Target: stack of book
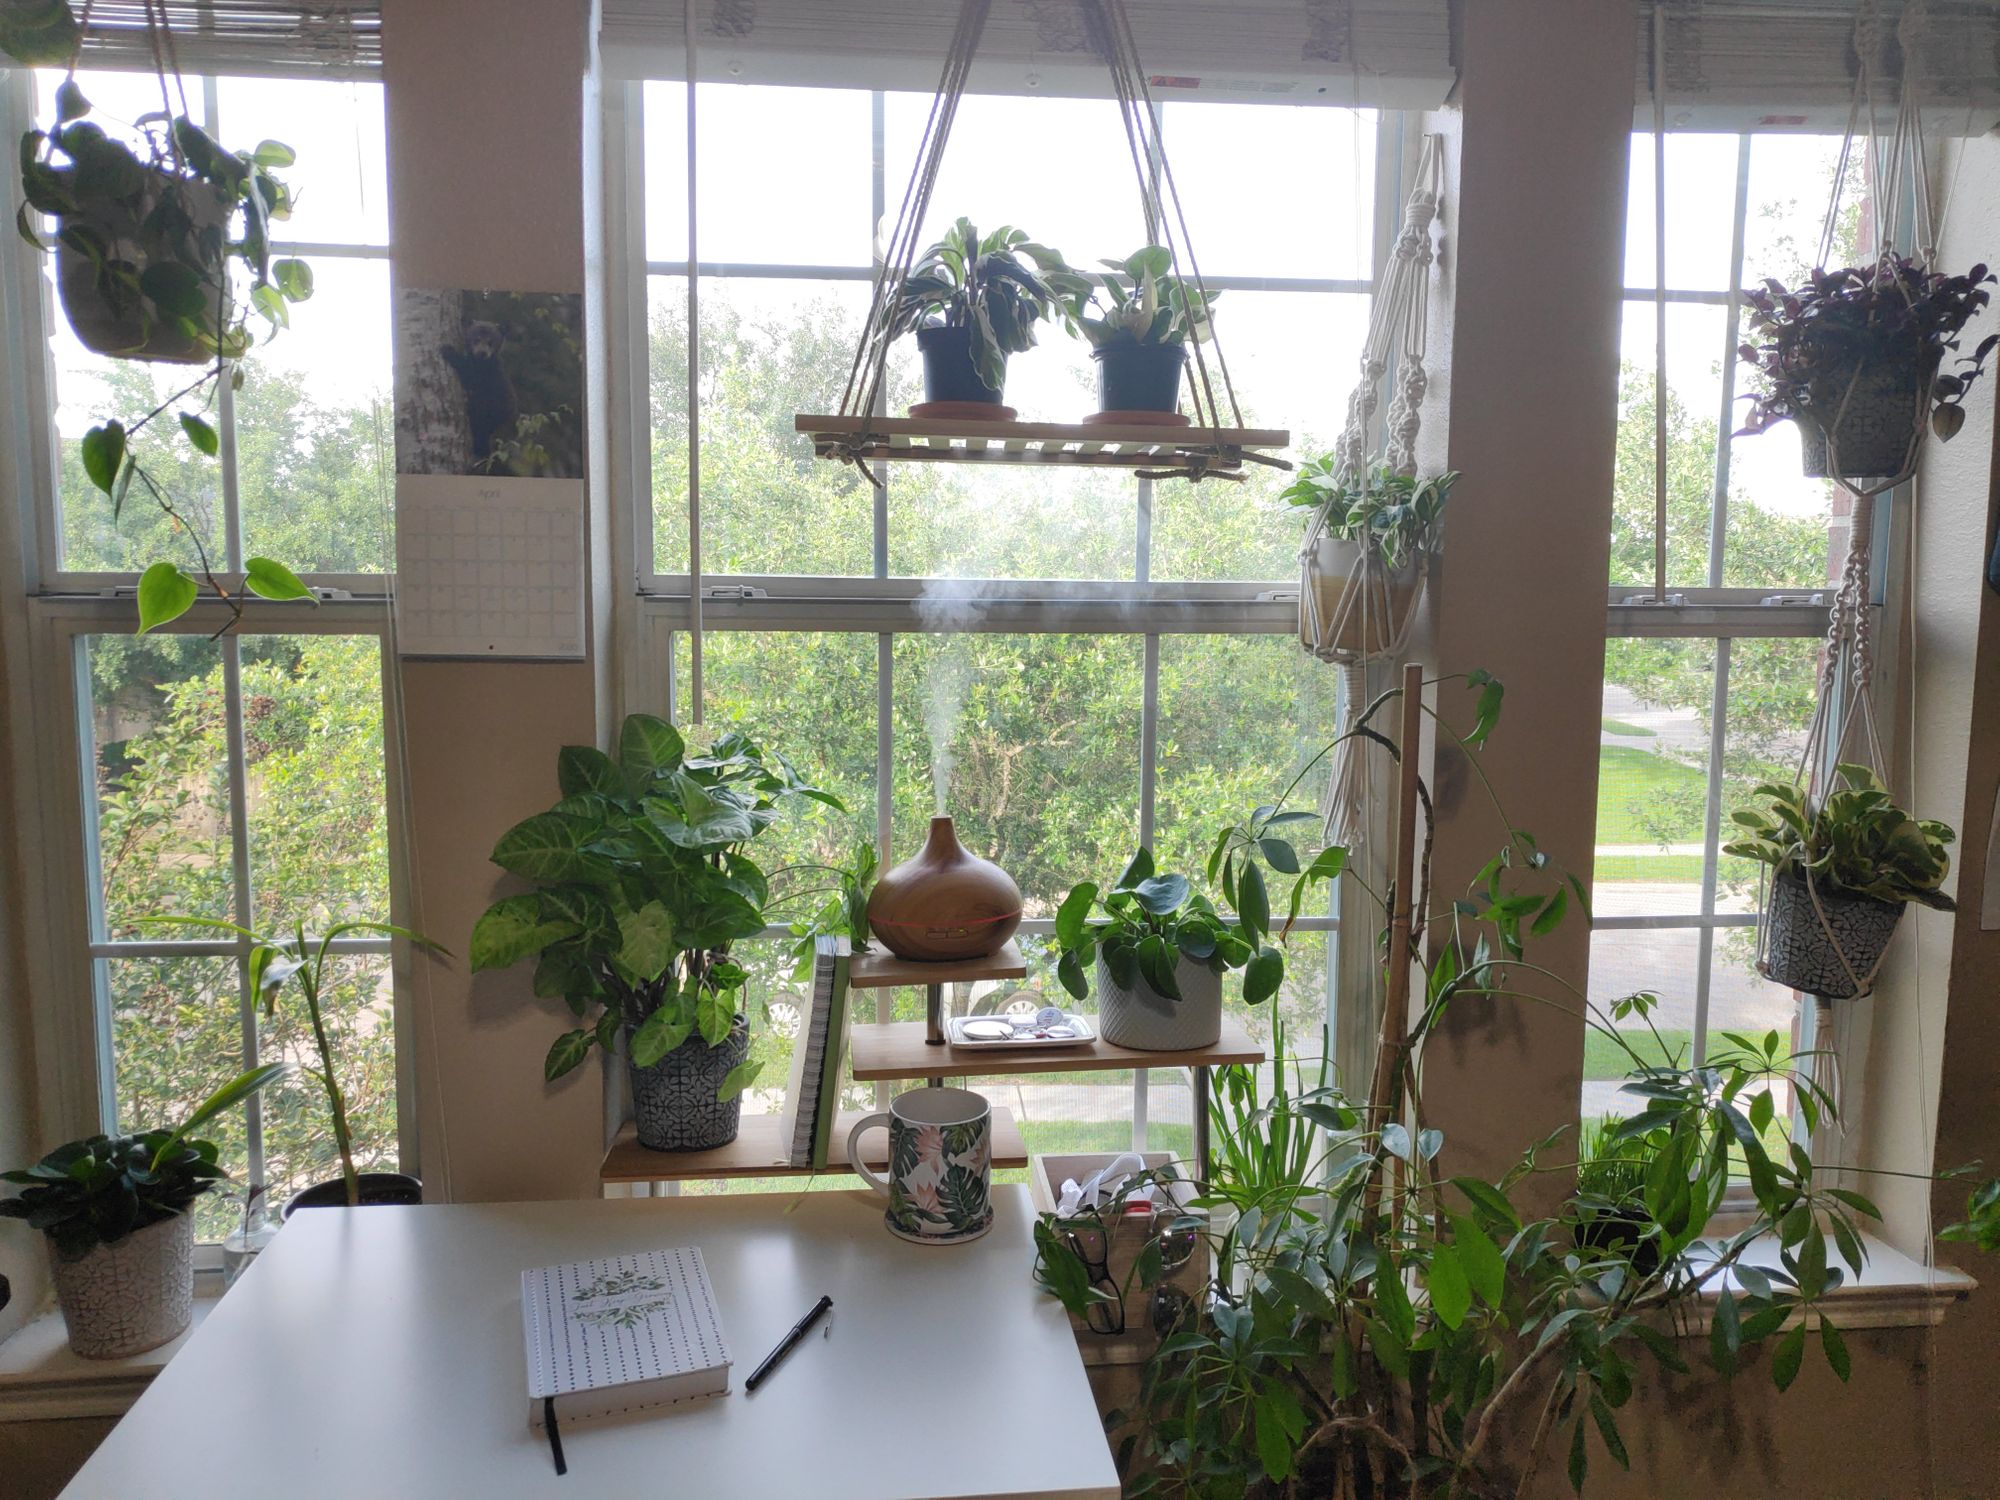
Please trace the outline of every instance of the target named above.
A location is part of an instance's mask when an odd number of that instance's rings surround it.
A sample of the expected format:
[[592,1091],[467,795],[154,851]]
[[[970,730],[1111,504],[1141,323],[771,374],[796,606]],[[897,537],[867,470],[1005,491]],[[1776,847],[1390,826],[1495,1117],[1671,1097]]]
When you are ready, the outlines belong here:
[[850,943],[846,937],[821,936],[816,940],[813,990],[810,1009],[795,1039],[790,1083],[780,1125],[780,1140],[789,1144],[789,1160],[792,1167],[825,1171],[841,1094],[841,1069],[847,1041]]

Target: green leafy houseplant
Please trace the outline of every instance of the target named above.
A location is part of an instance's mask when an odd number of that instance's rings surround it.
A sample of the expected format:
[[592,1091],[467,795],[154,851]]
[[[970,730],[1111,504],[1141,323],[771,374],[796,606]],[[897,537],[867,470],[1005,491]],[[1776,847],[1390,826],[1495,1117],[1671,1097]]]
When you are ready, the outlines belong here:
[[354,933],[368,933],[401,938],[424,950],[448,956],[445,951],[419,934],[392,924],[361,920],[335,923],[316,938],[308,934],[302,921],[295,924],[290,935],[266,936],[230,922],[215,919],[169,916],[144,919],[146,924],[224,933],[249,942],[248,971],[253,992],[263,998],[268,1016],[275,1008],[279,992],[294,979],[306,1006],[318,1062],[310,1071],[326,1094],[330,1122],[341,1163],[341,1176],[348,1206],[360,1204],[360,1177],[356,1167],[347,1102],[325,1022],[323,1004],[328,988],[327,968],[336,941]]
[[[253,311],[274,332],[289,322],[289,306],[311,297],[314,277],[306,261],[271,254],[271,225],[290,217],[293,195],[277,172],[296,160],[289,146],[269,140],[246,152],[230,152],[184,113],[148,113],[122,131],[101,126],[75,78],[76,22],[50,5],[26,24],[20,17],[0,36],[17,62],[47,62],[52,45],[68,36],[69,74],[56,90],[54,124],[24,134],[19,158],[24,201],[17,208],[17,228],[30,245],[57,254],[57,286],[73,327],[87,347],[119,357],[202,365],[202,373],[147,412],[91,426],[80,445],[85,474],[119,514],[135,486],[188,537],[198,563],[194,571],[161,560],[143,573],[138,590],[141,631],[173,620],[190,608],[204,586],[230,606],[232,624],[241,617],[243,591],[277,601],[312,597],[290,568],[268,557],[247,559],[240,589],[218,578],[198,528],[188,524],[180,503],[136,452],[136,439],[171,409],[184,440],[202,457],[216,457],[221,439],[209,418],[224,377],[240,387],[240,361],[255,343],[248,322]],[[178,74],[159,69],[162,100],[188,97]],[[54,220],[54,240],[45,242],[33,220],[37,212]],[[166,24],[148,14],[157,50]]]
[[1360,487],[1339,478],[1337,459],[1326,454],[1302,465],[1297,477],[1279,495],[1285,503],[1323,514],[1325,533],[1338,540],[1371,543],[1383,563],[1393,570],[1435,545],[1441,512],[1459,475],[1455,471],[1424,479],[1379,466]]
[[1065,306],[1058,292],[1074,285],[1061,254],[1034,242],[1020,229],[1005,225],[982,238],[968,219],[960,217],[941,240],[925,252],[902,283],[889,325],[892,338],[927,328],[966,329],[969,334],[972,365],[985,386],[996,392],[1003,387],[1007,357],[1035,346],[1037,323],[1062,314]]
[[[1386,927],[1384,961],[1413,966],[1409,1041],[1386,1042],[1390,1088],[1361,1101],[1324,1086],[1277,1099],[1233,1125],[1255,1138],[1317,1141],[1297,1182],[1322,1185],[1325,1201],[1309,1208],[1277,1184],[1278,1211],[1246,1206],[1228,1238],[1237,1276],[1217,1278],[1208,1305],[1166,1338],[1145,1370],[1120,1457],[1127,1494],[1214,1497],[1330,1496],[1342,1500],[1529,1495],[1548,1451],[1561,1450],[1571,1485],[1581,1490],[1596,1453],[1629,1462],[1618,1419],[1647,1363],[1681,1373],[1694,1351],[1678,1331],[1697,1302],[1712,1305],[1706,1358],[1727,1376],[1760,1344],[1777,1387],[1791,1386],[1812,1342],[1843,1380],[1851,1359],[1836,1321],[1814,1315],[1867,1257],[1858,1223],[1880,1216],[1863,1193],[1823,1184],[1804,1145],[1777,1140],[1774,1093],[1788,1087],[1810,1130],[1831,1114],[1832,1101],[1779,1035],[1725,1037],[1700,1068],[1658,1063],[1672,1054],[1650,1019],[1656,997],[1636,993],[1603,1009],[1524,956],[1527,943],[1559,926],[1578,887],[1504,819],[1506,842],[1457,899],[1434,904],[1421,860],[1410,928]],[[1497,1180],[1446,1172],[1444,1134],[1428,1126],[1415,1054],[1453,1011],[1493,1011],[1524,1000],[1570,1008],[1628,1056],[1633,1113],[1602,1133],[1599,1151],[1620,1158],[1539,1219],[1523,1209],[1526,1185],[1560,1167],[1542,1141]],[[1040,1284],[1079,1316],[1110,1293],[1046,1217],[1036,1228]],[[2000,1187],[1978,1188],[1956,1239],[2000,1240]],[[1476,732],[1482,741],[1498,714],[1498,685],[1481,674]],[[1748,1221],[1720,1215],[1731,1181],[1747,1175],[1752,1203]],[[1221,846],[1239,874],[1263,853],[1237,829]],[[1134,1267],[1142,1290],[1160,1280],[1162,1255],[1148,1252]],[[1593,1235],[1607,1207],[1620,1213],[1619,1234]],[[1438,720],[1440,731],[1469,752],[1473,740]],[[1632,1025],[1651,1032],[1642,1051],[1626,1038]],[[1165,1226],[1174,1235],[1203,1222],[1188,1218]]]
[[1951,898],[1939,889],[1951,866],[1947,847],[1955,840],[1954,830],[1942,822],[1915,819],[1896,805],[1875,774],[1865,766],[1842,763],[1835,773],[1840,784],[1815,806],[1803,786],[1773,782],[1759,783],[1754,792],[1766,805],[1736,810],[1730,818],[1745,834],[1723,846],[1726,853],[1770,865],[1777,878],[1811,879],[1817,889],[1892,903],[1919,903],[1945,912],[1956,909]]
[[1267,965],[1256,947],[1180,874],[1156,874],[1151,850],[1141,846],[1109,891],[1087,881],[1074,886],[1057,909],[1058,978],[1072,997],[1088,997],[1090,969],[1100,957],[1113,982],[1128,990],[1142,981],[1159,996],[1176,1001],[1182,996],[1174,973],[1184,958],[1219,975],[1231,969],[1245,969],[1245,999],[1257,1004],[1275,992],[1275,982],[1266,984]]
[[[772,899],[770,880],[746,851],[789,800],[808,799],[844,811],[838,797],[804,783],[781,754],[767,753],[740,731],[722,735],[706,755],[691,754],[671,723],[635,713],[621,727],[615,759],[592,746],[566,746],[557,758],[561,801],[504,833],[492,852],[494,864],[537,885],[534,891],[502,897],[480,917],[470,938],[473,970],[502,969],[533,956],[535,993],[563,1000],[578,1019],[592,1022],[559,1035],[546,1055],[545,1076],[552,1081],[580,1066],[594,1044],[613,1050],[628,1033],[631,1063],[646,1069],[697,1034],[711,1049],[728,1041],[747,974],[727,957],[733,943],[762,933]],[[718,1097],[738,1097],[762,1065],[752,1061],[730,1070]]]
[[1203,295],[1173,272],[1173,256],[1165,246],[1147,245],[1121,260],[1102,259],[1103,272],[1076,272],[1065,281],[1069,288],[1069,314],[1077,330],[1097,349],[1119,344],[1165,345],[1207,341],[1211,333],[1213,305],[1220,294]]
[[196,1138],[193,1133],[285,1072],[285,1064],[272,1063],[243,1072],[216,1090],[177,1127],[116,1136],[99,1135],[60,1146],[31,1167],[0,1174],[0,1179],[24,1188],[18,1196],[0,1201],[0,1217],[16,1218],[47,1234],[58,1255],[70,1260],[181,1213],[228,1176],[219,1163],[216,1143]]

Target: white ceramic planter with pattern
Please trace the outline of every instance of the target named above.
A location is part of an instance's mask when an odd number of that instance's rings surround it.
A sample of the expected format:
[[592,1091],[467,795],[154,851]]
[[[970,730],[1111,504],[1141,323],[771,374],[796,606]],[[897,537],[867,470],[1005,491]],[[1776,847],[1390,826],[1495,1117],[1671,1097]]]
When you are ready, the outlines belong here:
[[147,1351],[171,1341],[188,1327],[192,1309],[194,1230],[193,1215],[184,1212],[131,1233],[115,1243],[97,1245],[79,1257],[65,1258],[49,1243],[50,1260],[57,1293],[74,1352],[87,1359],[115,1359]]
[[1140,977],[1132,990],[1116,985],[1100,954],[1095,968],[1095,990],[1099,1004],[1098,1028],[1104,1040],[1118,1046],[1148,1051],[1180,1051],[1212,1046],[1219,1040],[1222,1008],[1222,976],[1183,957],[1174,974],[1181,996],[1179,1001],[1160,996]]

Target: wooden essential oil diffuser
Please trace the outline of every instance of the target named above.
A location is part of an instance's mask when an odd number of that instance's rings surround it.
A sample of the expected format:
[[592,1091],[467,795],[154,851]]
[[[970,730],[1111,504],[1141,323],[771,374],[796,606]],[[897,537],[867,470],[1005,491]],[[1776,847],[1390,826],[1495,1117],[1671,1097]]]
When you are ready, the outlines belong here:
[[870,930],[894,955],[913,962],[947,962],[981,958],[997,952],[1014,933],[1022,917],[1022,898],[1016,882],[995,864],[968,852],[958,840],[951,817],[934,817],[926,844],[916,855],[891,869],[878,880],[867,907]]

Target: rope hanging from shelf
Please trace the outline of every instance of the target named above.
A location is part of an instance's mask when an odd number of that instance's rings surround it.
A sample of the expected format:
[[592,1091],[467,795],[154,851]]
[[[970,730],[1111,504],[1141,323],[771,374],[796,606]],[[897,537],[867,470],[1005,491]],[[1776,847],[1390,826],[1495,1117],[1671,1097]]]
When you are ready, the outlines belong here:
[[[1336,484],[1366,487],[1374,481],[1369,449],[1383,384],[1394,357],[1397,387],[1388,412],[1382,466],[1398,474],[1414,475],[1422,402],[1427,389],[1428,284],[1436,254],[1431,233],[1441,199],[1441,137],[1424,136],[1401,226],[1375,296],[1360,361],[1360,379],[1350,395],[1346,423],[1334,448]],[[1371,541],[1343,545],[1330,536],[1325,505],[1310,516],[1300,552],[1300,636],[1305,648],[1340,671],[1340,731],[1368,699],[1367,664],[1400,656],[1406,647],[1430,569],[1429,548],[1417,548],[1406,576],[1394,576]],[[1350,739],[1336,749],[1320,807],[1327,841],[1353,849],[1364,841],[1373,798],[1372,757],[1365,745]],[[1353,552],[1343,581],[1339,581],[1340,552]]]
[[[874,486],[882,483],[862,456],[873,437],[867,420],[880,413],[895,310],[914,263],[944,152],[991,7],[991,0],[962,0],[957,22],[893,229],[882,246],[872,297],[842,395],[839,415],[861,423],[851,437],[827,445],[828,455],[853,464]],[[1192,245],[1170,162],[1161,140],[1157,112],[1123,0],[1077,0],[1094,48],[1108,67],[1139,192],[1147,242],[1165,247],[1178,277],[1182,312],[1191,324],[1188,284],[1204,306],[1208,292]],[[1219,341],[1212,333],[1208,341],[1191,340],[1190,394],[1198,427],[1218,427],[1226,404],[1230,427],[1242,427],[1241,413]],[[1143,477],[1203,477],[1210,467],[1198,457]]]

